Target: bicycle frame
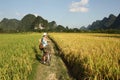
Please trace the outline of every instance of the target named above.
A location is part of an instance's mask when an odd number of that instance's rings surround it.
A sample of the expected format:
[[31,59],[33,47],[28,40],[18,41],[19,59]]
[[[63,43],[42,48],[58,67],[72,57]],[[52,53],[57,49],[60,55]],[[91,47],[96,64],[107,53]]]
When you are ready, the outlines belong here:
[[50,64],[51,58],[51,54],[49,53],[47,53],[45,57],[46,57],[46,64],[47,62],[49,66]]

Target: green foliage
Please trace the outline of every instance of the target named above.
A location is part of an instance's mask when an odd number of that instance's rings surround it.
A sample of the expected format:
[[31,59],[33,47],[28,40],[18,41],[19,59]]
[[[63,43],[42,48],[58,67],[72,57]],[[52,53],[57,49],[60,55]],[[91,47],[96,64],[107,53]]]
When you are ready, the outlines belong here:
[[57,25],[55,21],[50,22],[48,23],[49,29],[49,31],[54,31],[57,26]]
[[61,25],[58,25],[55,29],[56,32],[64,32],[65,28]]
[[15,19],[10,19],[4,18],[0,23],[0,28],[1,28],[0,32],[3,31],[5,32],[14,31],[16,32],[18,27],[19,27],[19,25],[20,21]]
[[34,29],[34,26],[32,24],[34,21],[36,17],[34,15],[30,14],[29,14],[25,16],[24,16],[20,23],[20,27],[18,27],[18,30],[21,31],[30,31]]
[[40,28],[40,23],[43,28],[47,28],[48,26],[48,21],[39,16],[36,16],[38,17],[34,20],[33,25],[34,28],[40,29],[39,26]]

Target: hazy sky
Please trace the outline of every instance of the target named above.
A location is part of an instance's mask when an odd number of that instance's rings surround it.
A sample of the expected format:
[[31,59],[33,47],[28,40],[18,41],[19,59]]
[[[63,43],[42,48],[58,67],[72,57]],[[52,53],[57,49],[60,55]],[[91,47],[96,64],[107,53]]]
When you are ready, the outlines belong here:
[[90,24],[94,21],[96,20],[100,20],[105,17],[107,17],[110,15],[108,14],[113,14],[117,16],[120,12],[120,0],[0,0],[0,20],[1,20],[6,17],[7,18],[12,19],[10,18],[22,19],[24,15],[29,14],[29,13],[33,14],[37,16],[38,15],[46,19],[50,22],[51,21],[57,21],[55,22],[59,25],[60,24],[64,26],[75,27],[77,27],[86,26]]

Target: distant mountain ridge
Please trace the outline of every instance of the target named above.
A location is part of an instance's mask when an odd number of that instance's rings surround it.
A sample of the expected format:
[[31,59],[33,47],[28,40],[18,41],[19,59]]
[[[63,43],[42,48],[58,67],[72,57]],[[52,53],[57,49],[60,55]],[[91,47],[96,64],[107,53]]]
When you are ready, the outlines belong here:
[[101,20],[97,20],[90,25],[86,27],[82,26],[82,27],[78,29],[79,28],[68,28],[68,26],[65,27],[61,25],[56,25],[58,24],[54,21],[49,22],[49,21],[40,16],[35,17],[37,16],[34,15],[32,14],[28,14],[26,15],[20,20],[14,19],[10,19],[4,18],[0,23],[0,32],[22,32],[37,31],[44,31],[59,32],[83,32],[92,31],[90,32],[95,31],[113,30],[117,31],[115,30],[120,30],[120,14],[117,16],[116,16],[112,14],[111,14],[107,17],[105,17]]
[[114,22],[110,27],[110,28],[115,29],[119,29],[120,31],[120,13]]
[[43,30],[43,29],[48,31],[51,30],[53,31],[56,30],[57,27],[61,27],[60,30],[64,30],[64,27],[61,25],[57,25],[55,21],[49,22],[45,19],[40,16],[35,17],[37,16],[34,15],[32,14],[28,14],[26,15],[20,20],[14,19],[10,19],[4,18],[0,23],[0,32],[3,32],[1,31],[6,32],[12,32],[10,31],[17,32],[23,32],[32,31],[39,30]]
[[16,19],[10,19],[4,18],[0,23],[0,29],[4,30],[2,31],[7,31],[11,30],[12,31],[16,30],[19,26],[20,21]]
[[101,20],[97,20],[87,27],[88,30],[93,30],[104,29],[102,30],[111,29],[120,29],[120,13],[117,17],[112,14],[110,14],[108,18],[106,17]]

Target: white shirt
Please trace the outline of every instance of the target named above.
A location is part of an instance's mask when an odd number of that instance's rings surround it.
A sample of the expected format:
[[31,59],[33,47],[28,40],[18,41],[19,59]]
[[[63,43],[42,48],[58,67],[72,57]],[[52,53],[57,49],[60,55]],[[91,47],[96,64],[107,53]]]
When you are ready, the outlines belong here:
[[43,37],[42,40],[43,47],[46,47],[48,44],[46,38]]

